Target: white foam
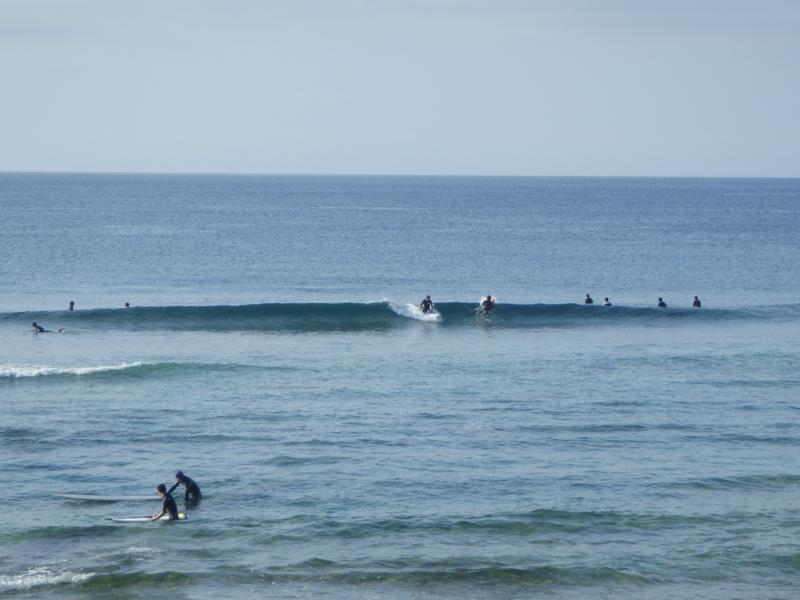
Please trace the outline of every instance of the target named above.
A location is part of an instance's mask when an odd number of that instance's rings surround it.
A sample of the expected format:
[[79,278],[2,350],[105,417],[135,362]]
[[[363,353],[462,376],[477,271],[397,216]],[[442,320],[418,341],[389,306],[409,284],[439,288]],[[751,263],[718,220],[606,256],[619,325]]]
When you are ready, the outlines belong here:
[[0,365],[0,378],[20,378],[59,375],[84,375],[101,372],[122,370],[142,366],[140,362],[133,363],[121,363],[117,365],[106,365],[83,367],[59,367],[37,366],[29,366],[6,364]]
[[442,321],[441,313],[435,312],[423,313],[418,307],[412,304],[405,304],[403,305],[389,302],[389,306],[393,312],[401,316],[427,322],[438,322]]
[[96,574],[94,573],[76,573],[64,570],[54,570],[46,566],[32,568],[18,575],[0,576],[0,592],[15,590],[27,590],[35,587],[53,585],[65,583],[80,583],[87,580]]

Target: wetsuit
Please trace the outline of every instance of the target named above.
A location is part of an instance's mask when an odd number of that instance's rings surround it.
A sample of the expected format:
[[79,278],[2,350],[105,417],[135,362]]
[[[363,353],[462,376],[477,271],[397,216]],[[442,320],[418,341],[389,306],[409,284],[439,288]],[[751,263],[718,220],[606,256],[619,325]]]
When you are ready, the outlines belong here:
[[701,302],[699,299],[695,299],[693,303],[693,307],[696,308],[701,308]]
[[485,315],[489,315],[493,311],[495,307],[495,300],[486,299],[481,303],[481,308]]
[[662,300],[663,301],[659,301],[657,306],[662,308],[666,308],[667,307],[666,303]]
[[420,309],[423,313],[427,313],[431,311],[432,309],[432,301],[431,301],[426,298],[422,301],[420,305]]
[[177,506],[174,499],[168,491],[163,498],[162,503],[162,511],[165,511],[169,514],[171,519],[178,519],[178,513]]
[[184,476],[184,480],[176,482],[168,491],[168,494],[175,490],[182,482],[185,486],[186,490],[184,499],[187,501],[195,501],[201,498],[200,488],[195,481],[187,476]]
[[593,304],[593,300],[588,294],[584,301],[585,304]]
[[39,324],[33,324],[33,326],[35,333],[42,333],[46,331],[43,327],[38,325]]

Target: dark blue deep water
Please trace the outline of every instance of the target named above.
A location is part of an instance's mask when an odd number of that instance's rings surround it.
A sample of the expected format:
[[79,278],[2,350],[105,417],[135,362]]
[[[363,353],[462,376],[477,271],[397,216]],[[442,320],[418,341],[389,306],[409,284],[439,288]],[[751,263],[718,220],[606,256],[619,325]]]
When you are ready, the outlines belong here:
[[[494,598],[793,599],[800,576],[800,180],[191,176],[0,174],[0,596],[14,598],[280,598],[471,599]],[[106,517],[142,516],[158,509],[155,484],[172,482],[177,468],[198,480],[204,496],[183,523],[119,524]],[[153,496],[154,501],[66,501],[56,493]],[[475,316],[474,307],[489,292],[499,299],[491,320]],[[410,305],[430,293],[441,315],[425,318]],[[33,334],[33,320],[53,333]],[[581,304],[587,291],[597,303]],[[704,308],[690,308],[696,294]]]

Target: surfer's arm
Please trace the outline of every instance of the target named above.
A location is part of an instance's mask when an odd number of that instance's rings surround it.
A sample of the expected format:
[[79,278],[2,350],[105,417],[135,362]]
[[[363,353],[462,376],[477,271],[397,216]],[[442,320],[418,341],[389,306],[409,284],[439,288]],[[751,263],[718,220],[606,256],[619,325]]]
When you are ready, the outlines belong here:
[[169,494],[170,494],[180,485],[180,481],[178,481],[166,492]]
[[160,519],[167,512],[166,509],[162,509],[161,511],[155,514],[151,517],[151,521],[155,521]]

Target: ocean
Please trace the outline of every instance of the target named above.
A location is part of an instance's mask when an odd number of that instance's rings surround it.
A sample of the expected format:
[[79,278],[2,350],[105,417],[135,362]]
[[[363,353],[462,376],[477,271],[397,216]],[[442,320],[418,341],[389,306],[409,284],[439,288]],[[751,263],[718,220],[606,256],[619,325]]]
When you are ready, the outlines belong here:
[[[243,176],[53,174],[5,174],[0,177],[0,596],[12,598],[132,598],[580,599],[794,599],[800,577],[800,180],[740,179]],[[177,523],[121,524],[107,518],[149,515],[158,509],[157,483],[172,484],[178,468],[198,482],[205,498],[194,507],[175,497],[190,519]],[[152,501],[95,502],[63,499],[56,493],[152,496]],[[490,320],[474,313],[487,293],[498,299]],[[430,293],[440,316],[423,315],[413,307]],[[34,335],[32,321],[51,331]]]

